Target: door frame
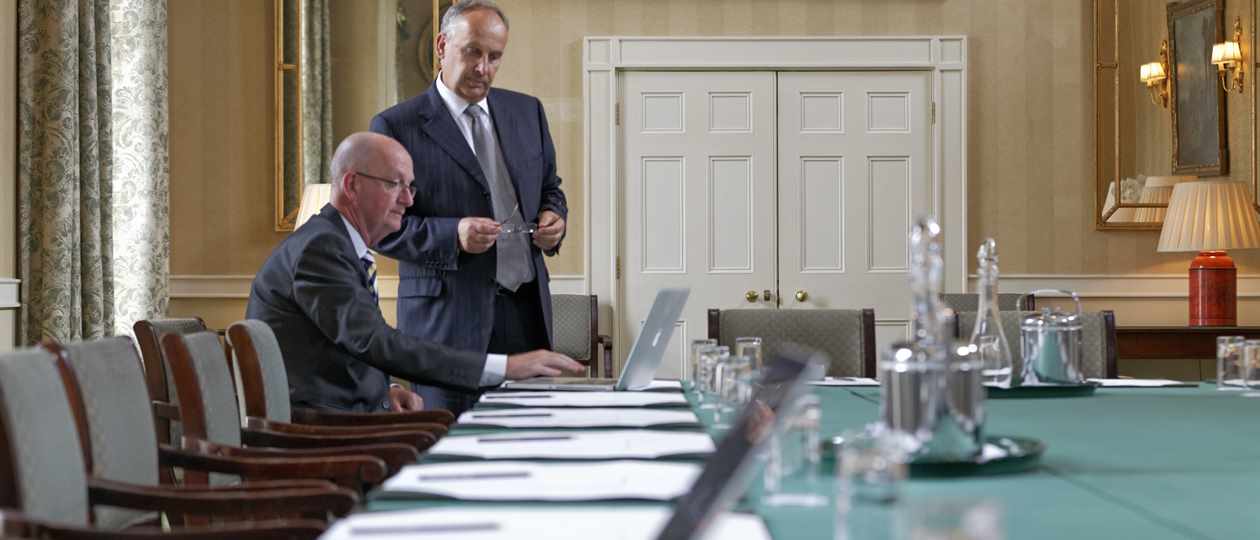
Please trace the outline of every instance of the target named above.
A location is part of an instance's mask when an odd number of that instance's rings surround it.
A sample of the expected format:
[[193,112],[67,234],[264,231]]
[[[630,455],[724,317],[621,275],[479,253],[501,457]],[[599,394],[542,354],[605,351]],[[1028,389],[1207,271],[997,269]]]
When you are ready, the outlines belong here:
[[618,259],[622,256],[621,222],[619,132],[621,76],[628,70],[756,70],[779,71],[806,70],[932,70],[932,207],[945,232],[945,291],[964,292],[967,285],[967,114],[967,36],[934,36],[694,37],[594,36],[583,38],[583,79],[585,207],[584,285],[588,294],[598,294],[602,311],[613,317],[601,317],[601,331],[612,333],[618,366],[630,346],[621,335],[620,284],[617,274]]

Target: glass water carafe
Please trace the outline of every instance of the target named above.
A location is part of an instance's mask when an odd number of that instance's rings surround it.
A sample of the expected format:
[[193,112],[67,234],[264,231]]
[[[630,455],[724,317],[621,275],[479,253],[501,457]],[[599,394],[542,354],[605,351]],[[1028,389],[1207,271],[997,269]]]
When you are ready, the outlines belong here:
[[978,306],[970,343],[974,351],[973,355],[981,363],[983,379],[986,384],[993,384],[1004,387],[1009,387],[1018,383],[1013,379],[1012,352],[1008,340],[1004,333],[998,302],[998,260],[995,241],[990,237],[982,243],[977,251],[978,267]]

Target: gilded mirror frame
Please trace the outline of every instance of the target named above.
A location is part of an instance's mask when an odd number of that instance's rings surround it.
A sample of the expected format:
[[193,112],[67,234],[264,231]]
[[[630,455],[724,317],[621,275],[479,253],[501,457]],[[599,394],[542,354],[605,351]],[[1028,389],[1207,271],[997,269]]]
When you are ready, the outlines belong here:
[[[301,2],[293,0],[273,0],[274,14],[274,48],[273,52],[274,66],[274,172],[275,196],[274,203],[275,231],[280,232],[293,231],[300,204],[302,180],[299,175],[302,170],[302,153],[299,149],[302,130],[300,112],[286,108],[286,104],[297,103],[301,94],[300,58],[301,54],[300,40]],[[299,193],[290,194],[291,174],[296,179]],[[292,35],[286,34],[286,23],[296,21]],[[293,81],[294,88],[291,93],[286,91],[286,76]],[[294,194],[299,204],[293,204],[291,208],[286,208],[286,199],[293,199]],[[292,166],[286,166],[289,160],[285,154],[292,154]],[[286,110],[293,117],[287,119]],[[286,129],[291,124],[293,129]]]
[[[1106,220],[1120,208],[1167,208],[1165,203],[1144,203],[1117,201],[1106,214],[1104,206],[1109,186],[1113,186],[1117,199],[1121,198],[1121,117],[1119,103],[1122,85],[1139,84],[1137,73],[1120,73],[1120,27],[1125,21],[1121,21],[1120,0],[1092,0],[1093,41],[1093,80],[1095,124],[1095,201],[1094,212],[1096,229],[1107,231],[1159,231],[1163,223],[1118,222],[1109,224]],[[1253,56],[1257,46],[1256,21],[1257,10],[1256,0],[1242,0],[1247,2],[1246,11],[1237,15],[1243,19],[1243,58],[1249,72],[1245,76],[1244,99],[1234,104],[1247,106],[1246,118],[1251,127],[1242,132],[1251,134],[1247,145],[1231,144],[1235,152],[1248,151],[1249,177],[1238,180],[1248,181],[1252,186],[1256,206],[1260,210],[1260,177],[1257,173],[1257,140],[1260,136],[1260,128],[1257,124],[1257,94],[1256,74],[1260,64]],[[1157,57],[1158,43],[1151,43],[1151,59]],[[1227,15],[1223,23],[1230,26],[1233,17]],[[1160,114],[1171,114],[1171,110],[1161,110]],[[1170,167],[1173,158],[1168,155]]]

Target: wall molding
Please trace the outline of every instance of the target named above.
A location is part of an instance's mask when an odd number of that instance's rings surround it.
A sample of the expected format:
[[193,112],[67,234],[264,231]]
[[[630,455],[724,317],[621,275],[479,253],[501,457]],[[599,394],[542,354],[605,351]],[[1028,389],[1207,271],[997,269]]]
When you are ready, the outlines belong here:
[[[1181,299],[1188,298],[1188,276],[1184,273],[1162,273],[1158,274],[1004,274],[999,277],[999,292],[1022,293],[1037,289],[1065,289],[1075,291],[1081,298],[1110,298]],[[1237,289],[1239,298],[1260,298],[1260,274],[1243,274],[1238,276]],[[977,288],[977,275],[970,274],[967,290],[974,292]]]
[[[248,299],[253,275],[240,274],[238,275],[171,275],[169,285],[169,297],[173,299]],[[587,289],[585,276],[580,275],[551,275],[551,287],[554,294],[584,294]],[[398,276],[378,276],[378,288],[382,299],[397,299]],[[4,303],[5,297],[3,293],[4,281],[0,277],[0,304]]]
[[0,310],[13,310],[21,307],[20,300],[20,286],[21,280],[13,278],[4,278],[0,277]]

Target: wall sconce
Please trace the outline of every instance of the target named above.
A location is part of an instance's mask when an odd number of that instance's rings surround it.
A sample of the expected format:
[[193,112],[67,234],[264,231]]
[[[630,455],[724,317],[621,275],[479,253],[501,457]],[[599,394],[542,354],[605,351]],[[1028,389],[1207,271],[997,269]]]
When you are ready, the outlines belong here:
[[1168,108],[1169,93],[1167,76],[1168,70],[1168,41],[1164,39],[1161,43],[1158,62],[1147,63],[1140,66],[1140,80],[1147,87],[1151,100],[1155,105]]
[[1233,90],[1242,93],[1244,86],[1244,70],[1240,45],[1242,34],[1240,19],[1236,17],[1234,25],[1232,40],[1213,45],[1211,61],[1217,67],[1222,88],[1227,93]]

